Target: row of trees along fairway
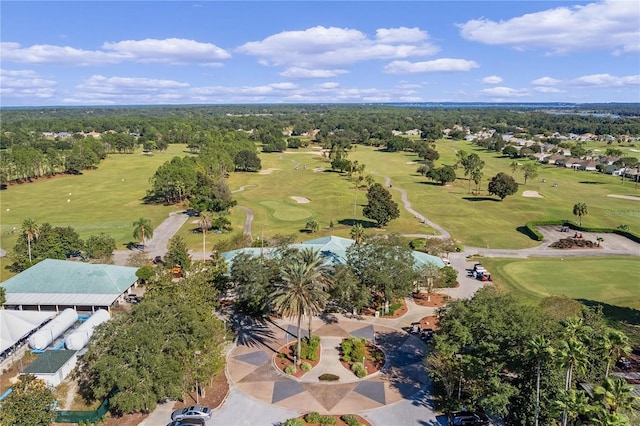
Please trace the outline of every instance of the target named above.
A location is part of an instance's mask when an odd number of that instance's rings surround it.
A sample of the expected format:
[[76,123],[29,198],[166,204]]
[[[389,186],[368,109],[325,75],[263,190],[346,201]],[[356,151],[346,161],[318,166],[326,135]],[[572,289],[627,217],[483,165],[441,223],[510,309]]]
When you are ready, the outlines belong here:
[[[631,351],[626,334],[608,326],[600,308],[588,308],[571,299],[556,296],[545,299],[539,306],[523,304],[511,296],[490,286],[478,291],[472,299],[454,301],[438,311],[439,329],[434,339],[433,349],[426,359],[427,369],[434,379],[434,387],[439,407],[446,411],[459,409],[463,406],[469,409],[481,409],[504,418],[507,424],[516,425],[584,424],[625,425],[637,424],[640,419],[632,407],[638,408],[639,401],[630,394],[632,389],[622,378],[611,376],[611,366],[623,355]],[[582,384],[593,390],[592,395],[588,394]]]
[[112,414],[152,411],[158,402],[166,398],[182,399],[184,395],[193,391],[203,394],[200,385],[206,385],[216,374],[223,374],[225,331],[224,323],[216,317],[214,310],[217,305],[217,291],[226,271],[226,264],[222,258],[218,258],[204,265],[198,261],[179,282],[173,281],[169,269],[157,268],[155,274],[148,280],[144,300],[133,307],[131,311],[119,314],[110,321],[99,326],[91,340],[87,353],[82,357],[78,370],[80,392],[87,401],[103,400],[112,390],[117,389],[110,399]]

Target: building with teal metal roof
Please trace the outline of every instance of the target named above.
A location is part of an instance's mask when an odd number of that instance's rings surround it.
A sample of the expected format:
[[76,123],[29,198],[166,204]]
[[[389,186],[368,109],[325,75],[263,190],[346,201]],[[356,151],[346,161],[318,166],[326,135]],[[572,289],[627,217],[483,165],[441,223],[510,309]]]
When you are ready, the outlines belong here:
[[[328,264],[335,265],[346,263],[347,258],[346,254],[347,250],[355,241],[351,239],[333,236],[328,236],[290,245],[291,248],[298,249],[306,249],[310,248],[321,253]],[[221,253],[222,257],[227,261],[230,270],[234,257],[241,253],[257,256],[261,254],[270,256],[276,253],[277,249],[272,247],[262,248],[249,247]],[[419,268],[428,263],[434,264],[436,266],[441,268],[446,266],[441,258],[416,251],[412,251],[415,263],[414,267]]]
[[15,276],[10,278],[0,285],[5,288],[6,295],[5,307],[10,309],[41,310],[54,310],[58,311],[69,307],[83,311],[94,311],[100,308],[109,309],[126,295],[137,283],[136,268],[112,265],[98,264],[50,259],[46,259]]

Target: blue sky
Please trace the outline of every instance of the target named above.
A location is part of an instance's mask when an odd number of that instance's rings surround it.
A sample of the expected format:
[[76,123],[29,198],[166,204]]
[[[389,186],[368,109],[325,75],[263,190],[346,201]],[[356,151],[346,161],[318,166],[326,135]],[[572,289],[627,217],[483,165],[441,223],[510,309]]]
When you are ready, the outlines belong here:
[[473,102],[640,102],[640,2],[634,0],[574,1],[350,1],[261,1],[212,1],[40,2],[3,0],[0,4],[0,105],[5,106],[281,103]]

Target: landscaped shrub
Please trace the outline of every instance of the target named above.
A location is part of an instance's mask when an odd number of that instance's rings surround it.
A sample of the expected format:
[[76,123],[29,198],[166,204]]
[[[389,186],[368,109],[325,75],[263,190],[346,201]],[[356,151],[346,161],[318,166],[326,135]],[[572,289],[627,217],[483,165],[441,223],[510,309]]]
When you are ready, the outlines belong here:
[[304,419],[307,423],[325,425],[336,425],[336,420],[333,416],[329,416],[321,415],[316,412],[312,412],[305,415]]
[[359,362],[356,362],[352,365],[351,369],[356,375],[358,378],[362,378],[366,376],[367,372],[363,363]]
[[366,340],[363,338],[357,338],[352,336],[342,341],[341,350],[342,348],[343,361],[345,356],[348,356],[350,360],[356,360],[354,361],[362,360],[366,355],[366,346],[365,348]]
[[311,364],[310,364],[307,362],[303,362],[300,367],[303,371],[307,372],[311,370],[312,368]]
[[343,361],[347,363],[350,363],[351,361],[351,357],[348,355],[344,355],[343,357]]
[[289,365],[284,369],[285,373],[291,375],[296,373],[296,367],[293,365]]
[[348,426],[362,426],[357,417],[353,415],[349,414],[350,415],[345,415],[341,416],[341,420],[345,422]]
[[318,359],[318,349],[320,345],[320,337],[316,335],[312,336],[310,342],[308,337],[303,338],[301,342],[301,347],[302,359],[306,359],[309,360],[314,361]]
[[320,374],[319,379],[321,381],[337,381],[339,380],[339,376],[329,373],[325,373],[321,375]]
[[291,419],[287,419],[283,424],[282,422],[282,426],[305,426],[305,422],[303,419],[299,418],[289,418]]

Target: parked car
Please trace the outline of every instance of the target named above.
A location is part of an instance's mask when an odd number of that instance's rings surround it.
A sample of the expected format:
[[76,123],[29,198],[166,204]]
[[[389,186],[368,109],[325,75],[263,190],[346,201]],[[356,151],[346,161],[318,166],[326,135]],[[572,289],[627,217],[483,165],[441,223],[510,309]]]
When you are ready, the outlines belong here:
[[204,419],[200,418],[186,418],[182,420],[173,421],[166,426],[204,426],[206,423]]
[[182,408],[174,411],[171,416],[171,420],[180,420],[196,418],[200,418],[204,420],[210,419],[212,415],[212,412],[210,408],[199,405]]
[[457,412],[454,412],[449,415],[448,422],[448,426],[486,426],[490,425],[489,419],[484,413],[468,411],[461,411]]
[[200,211],[193,209],[187,209],[185,212],[185,214],[191,217],[195,217],[200,216]]
[[127,294],[129,295],[125,296],[125,301],[132,304],[136,304],[140,302],[142,299],[142,297],[135,294]]
[[157,256],[155,256],[153,260],[153,263],[157,265],[158,264],[164,264],[164,262],[161,255],[160,257],[159,255]]

